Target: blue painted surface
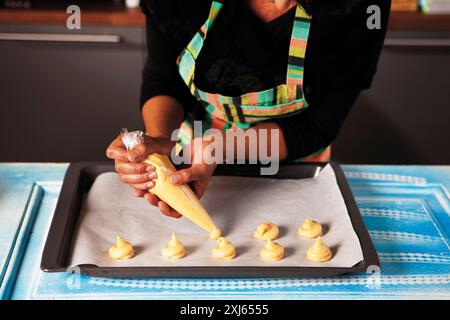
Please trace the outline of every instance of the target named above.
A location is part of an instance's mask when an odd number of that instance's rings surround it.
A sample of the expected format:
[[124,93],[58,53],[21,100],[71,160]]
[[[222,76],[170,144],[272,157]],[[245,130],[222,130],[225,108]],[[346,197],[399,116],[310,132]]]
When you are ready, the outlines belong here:
[[380,257],[382,265],[381,273],[358,274],[319,279],[290,278],[286,279],[151,279],[112,279],[81,276],[75,273],[42,273],[39,268],[42,250],[67,164],[0,164],[0,272],[0,293],[2,298],[23,299],[85,299],[94,298],[127,299],[143,298],[154,299],[210,298],[223,299],[239,299],[264,298],[268,299],[343,298],[445,298],[450,299],[450,208],[449,203],[450,167],[440,166],[343,166],[356,199]]
[[[46,194],[45,190],[45,186],[50,185],[60,185],[69,164],[14,164],[0,163],[0,299],[4,299],[11,296],[24,253],[27,252],[28,239],[35,223],[36,218],[45,215],[52,215],[53,207],[45,213],[41,213],[42,209],[42,200]],[[58,198],[59,187],[58,192],[54,193],[54,199]]]

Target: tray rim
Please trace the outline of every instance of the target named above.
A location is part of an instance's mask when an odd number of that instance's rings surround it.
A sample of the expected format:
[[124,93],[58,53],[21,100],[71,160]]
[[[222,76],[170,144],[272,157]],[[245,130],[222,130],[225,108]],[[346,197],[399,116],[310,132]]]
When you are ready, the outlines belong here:
[[[336,176],[337,182],[345,203],[354,230],[360,242],[363,256],[363,260],[351,267],[303,267],[281,266],[210,266],[206,267],[198,266],[188,267],[184,266],[150,267],[101,267],[90,264],[85,264],[69,267],[67,262],[71,249],[73,235],[81,207],[81,199],[84,193],[81,189],[83,175],[88,169],[96,168],[105,172],[115,171],[112,162],[76,162],[70,164],[65,175],[42,255],[40,268],[45,272],[75,272],[91,276],[106,277],[148,277],[165,278],[172,277],[195,278],[250,278],[297,277],[315,277],[334,276],[343,274],[368,272],[369,266],[376,266],[380,271],[380,262],[376,251],[343,171],[337,162],[311,162],[280,164],[280,168],[284,168],[310,165],[323,167],[327,164],[330,164]],[[233,175],[243,174],[269,178],[273,178],[275,176],[261,176],[256,173],[260,170],[260,165],[238,164],[219,166],[215,174],[222,175],[227,171],[226,167],[234,167]]]

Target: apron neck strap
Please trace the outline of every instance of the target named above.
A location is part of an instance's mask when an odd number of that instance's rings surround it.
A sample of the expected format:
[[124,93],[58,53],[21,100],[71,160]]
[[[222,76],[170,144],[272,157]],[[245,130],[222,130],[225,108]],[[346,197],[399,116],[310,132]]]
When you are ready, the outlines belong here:
[[286,80],[286,84],[302,85],[303,79],[304,62],[306,50],[310,27],[310,17],[300,5],[297,5],[292,29],[292,33],[290,43],[288,62]]
[[191,41],[188,45],[186,49],[190,52],[194,59],[197,59],[200,52],[202,48],[208,32],[210,31],[219,13],[222,8],[224,0],[214,0],[211,5],[211,8],[207,19],[198,32],[196,33]]
[[[310,26],[310,17],[300,5],[297,5],[291,35],[289,53],[286,80],[286,84],[301,85],[303,82],[303,77],[304,61],[306,49]],[[224,0],[214,0],[212,2],[210,11],[207,19],[198,32],[196,33],[191,41],[186,48],[195,60],[197,59],[208,33],[211,29],[223,5]]]
[[218,15],[218,14],[222,8],[224,0],[214,0],[211,5],[210,11],[207,19],[204,25],[206,30],[204,37],[205,38],[206,38],[206,34],[211,28]]

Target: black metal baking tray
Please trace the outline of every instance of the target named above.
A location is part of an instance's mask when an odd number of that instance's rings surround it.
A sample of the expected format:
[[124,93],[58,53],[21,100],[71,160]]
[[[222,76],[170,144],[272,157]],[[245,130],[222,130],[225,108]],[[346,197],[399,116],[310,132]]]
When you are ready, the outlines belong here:
[[[363,254],[363,260],[350,268],[334,267],[247,267],[243,266],[229,267],[103,267],[85,264],[76,266],[78,272],[92,276],[107,277],[321,277],[358,272],[366,272],[369,266],[380,266],[378,257],[346,179],[339,165],[335,163],[330,163],[334,171],[354,229],[359,239]],[[74,270],[74,266],[69,267],[68,263],[72,249],[72,240],[84,197],[89,190],[97,176],[103,173],[115,171],[112,163],[74,163],[69,166],[64,179],[61,191],[47,238],[41,261],[41,269],[46,272],[65,272],[69,270]],[[282,164],[277,174],[273,176],[260,176],[260,165],[242,165],[236,164],[217,167],[215,175],[251,176],[281,179],[294,179],[309,178],[316,175],[318,167],[323,168],[327,163],[300,163],[296,164]]]

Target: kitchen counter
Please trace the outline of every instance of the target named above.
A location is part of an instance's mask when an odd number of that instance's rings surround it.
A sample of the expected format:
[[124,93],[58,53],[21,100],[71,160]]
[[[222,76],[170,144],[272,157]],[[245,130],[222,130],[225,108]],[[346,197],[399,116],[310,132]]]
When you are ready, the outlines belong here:
[[[121,10],[116,9],[110,10],[106,9],[101,11],[85,10],[87,11],[81,10],[81,23],[88,25],[104,25],[127,26],[145,26],[145,17],[140,8],[124,8]],[[65,25],[68,15],[65,11],[53,10],[26,10],[0,9],[0,24],[4,23],[7,24],[61,24]]]
[[349,299],[386,298],[390,299],[433,298],[450,298],[450,188],[450,166],[403,166],[347,165],[343,167],[381,260],[381,273],[376,270],[369,270],[367,274],[355,274],[331,278],[309,279],[294,278],[274,279],[181,279],[177,278],[163,279],[148,278],[138,279],[119,279],[97,278],[76,274],[76,272],[46,274],[39,269],[40,258],[66,169],[69,164],[39,163],[0,163],[0,298],[7,299],[137,299],[212,299],[335,299],[344,298]]

